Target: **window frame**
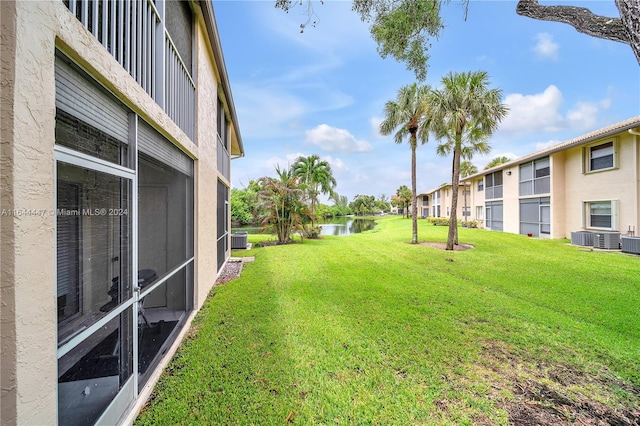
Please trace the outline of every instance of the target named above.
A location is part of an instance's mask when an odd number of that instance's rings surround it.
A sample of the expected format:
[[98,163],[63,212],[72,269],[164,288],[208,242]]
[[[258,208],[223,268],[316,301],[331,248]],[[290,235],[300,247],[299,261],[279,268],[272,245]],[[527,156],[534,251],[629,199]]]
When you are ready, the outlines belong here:
[[[588,174],[608,171],[617,169],[619,168],[618,139],[619,138],[615,137],[604,141],[600,141],[584,146],[582,151],[583,161],[583,174]],[[611,166],[598,168],[593,168],[592,166],[593,154],[594,150],[601,149],[607,144],[611,144],[612,153],[605,156],[608,157],[610,155],[612,159]],[[604,156],[595,158],[603,158]]]
[[[484,176],[485,182],[485,199],[503,199],[503,187],[504,183],[503,170],[499,170],[488,174]],[[496,184],[496,176],[500,176],[500,183]],[[498,193],[499,195],[495,194]]]
[[[615,231],[619,230],[618,221],[618,215],[619,207],[618,209],[619,200],[613,199],[608,200],[590,200],[582,202],[583,224],[583,229],[588,229],[608,231]],[[592,226],[592,216],[594,216],[591,210],[592,206],[597,203],[609,203],[610,207],[610,227],[596,226]]]
[[[551,190],[551,161],[549,156],[545,156],[519,165],[519,197],[526,197],[535,195],[550,194]],[[548,180],[548,191],[544,192],[538,190],[538,184],[546,180]],[[523,176],[523,168],[530,167],[530,176]],[[539,176],[537,172],[547,170],[546,174]],[[523,187],[528,185],[528,193],[523,193]],[[545,165],[546,162],[546,167],[536,168],[541,165]]]

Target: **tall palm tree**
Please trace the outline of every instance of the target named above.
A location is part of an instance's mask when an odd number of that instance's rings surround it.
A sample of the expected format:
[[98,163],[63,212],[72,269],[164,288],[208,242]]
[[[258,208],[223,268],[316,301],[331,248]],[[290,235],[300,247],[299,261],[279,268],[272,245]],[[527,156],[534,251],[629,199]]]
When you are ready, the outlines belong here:
[[314,219],[317,207],[319,194],[327,194],[331,197],[334,196],[334,189],[337,183],[333,176],[331,168],[328,162],[320,159],[318,155],[314,154],[307,157],[301,156],[297,158],[291,168],[293,175],[298,178],[300,183],[305,186],[309,195],[310,203],[310,208],[312,216],[312,226],[314,225],[315,219]]
[[408,137],[411,150],[411,192],[413,224],[412,231],[412,244],[418,244],[417,229],[416,171],[416,151],[418,139],[423,145],[428,139],[430,120],[428,113],[428,100],[431,89],[428,85],[420,86],[413,84],[401,87],[398,92],[395,101],[388,101],[384,108],[384,119],[381,123],[379,129],[381,134],[388,135],[395,131],[394,141],[399,144]]
[[461,157],[469,160],[477,153],[488,153],[490,148],[487,142],[488,137],[496,130],[501,120],[506,116],[508,109],[506,105],[502,103],[502,91],[498,89],[489,89],[489,75],[483,71],[476,72],[456,73],[451,72],[442,79],[442,87],[434,91],[430,100],[430,105],[433,123],[433,128],[436,138],[442,142],[437,148],[438,155],[447,156],[453,154],[452,179],[452,197],[449,230],[446,250],[453,250],[453,246],[457,241],[457,207]]

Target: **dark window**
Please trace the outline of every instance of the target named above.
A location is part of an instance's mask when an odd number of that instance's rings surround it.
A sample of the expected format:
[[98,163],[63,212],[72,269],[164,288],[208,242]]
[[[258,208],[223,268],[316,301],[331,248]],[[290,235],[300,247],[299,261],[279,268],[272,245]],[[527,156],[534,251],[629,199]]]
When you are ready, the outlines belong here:
[[527,196],[535,194],[545,194],[550,192],[550,160],[548,156],[540,159],[520,165],[519,170],[520,177],[519,188],[519,192],[520,196]]
[[592,171],[610,168],[614,167],[614,153],[613,142],[610,142],[603,144],[589,148],[590,154],[590,171]]
[[503,188],[502,186],[503,182],[502,171],[498,171],[493,173],[492,173],[485,176],[486,189],[485,194],[485,198],[487,199],[502,198],[503,194]]

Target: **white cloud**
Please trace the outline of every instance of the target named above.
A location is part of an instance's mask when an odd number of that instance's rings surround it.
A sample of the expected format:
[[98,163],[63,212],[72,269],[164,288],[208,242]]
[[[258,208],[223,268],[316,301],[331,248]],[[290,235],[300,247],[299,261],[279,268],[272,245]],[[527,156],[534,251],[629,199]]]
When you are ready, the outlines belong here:
[[373,150],[373,146],[365,140],[359,140],[347,130],[333,127],[326,124],[322,124],[305,132],[306,136],[305,143],[316,146],[327,152],[339,152],[343,153],[368,152]]
[[608,109],[611,105],[611,100],[608,98],[597,102],[578,102],[575,108],[568,111],[567,116],[567,120],[571,128],[579,130],[586,130],[591,129],[597,126],[597,118],[598,112],[602,109]]
[[546,131],[550,132],[559,130],[564,119],[558,111],[563,102],[563,97],[561,91],[554,85],[550,85],[542,93],[530,95],[525,95],[517,93],[507,95],[504,102],[510,108],[507,117],[501,122],[501,129],[515,131]]
[[545,32],[537,34],[535,38],[537,42],[533,49],[538,59],[547,59],[555,61],[559,59],[558,52],[560,47],[558,43],[554,42],[553,37],[551,34]]
[[345,163],[344,162],[344,161],[339,158],[334,158],[330,156],[324,156],[320,159],[328,162],[331,167],[334,174],[337,172],[348,171],[349,169]]
[[383,120],[382,118],[376,116],[369,118],[369,122],[371,126],[371,131],[374,136],[378,138],[384,138],[384,137],[380,132],[379,127]]
[[501,122],[500,130],[516,133],[557,132],[565,130],[575,130],[579,131],[590,130],[598,126],[598,115],[601,110],[608,109],[611,104],[611,99],[607,98],[594,102],[577,102],[575,106],[567,111],[565,116],[560,110],[564,101],[562,93],[555,85],[550,85],[542,93],[527,95],[516,93],[507,95],[504,102],[509,108],[508,116]]

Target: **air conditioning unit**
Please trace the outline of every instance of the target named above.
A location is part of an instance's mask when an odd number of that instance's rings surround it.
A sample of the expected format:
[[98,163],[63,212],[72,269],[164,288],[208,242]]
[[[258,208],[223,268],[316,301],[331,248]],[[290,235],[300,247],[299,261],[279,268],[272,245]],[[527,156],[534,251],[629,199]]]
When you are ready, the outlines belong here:
[[640,237],[622,236],[621,238],[622,252],[627,253],[636,254],[640,254]]
[[231,235],[231,249],[246,249],[248,244],[248,236],[247,232],[238,232]]
[[593,241],[593,247],[601,249],[614,249],[616,250],[620,248],[620,232],[599,232],[594,234]]
[[571,245],[586,246],[592,247],[594,245],[593,240],[593,233],[588,231],[578,231],[574,232],[571,232]]

